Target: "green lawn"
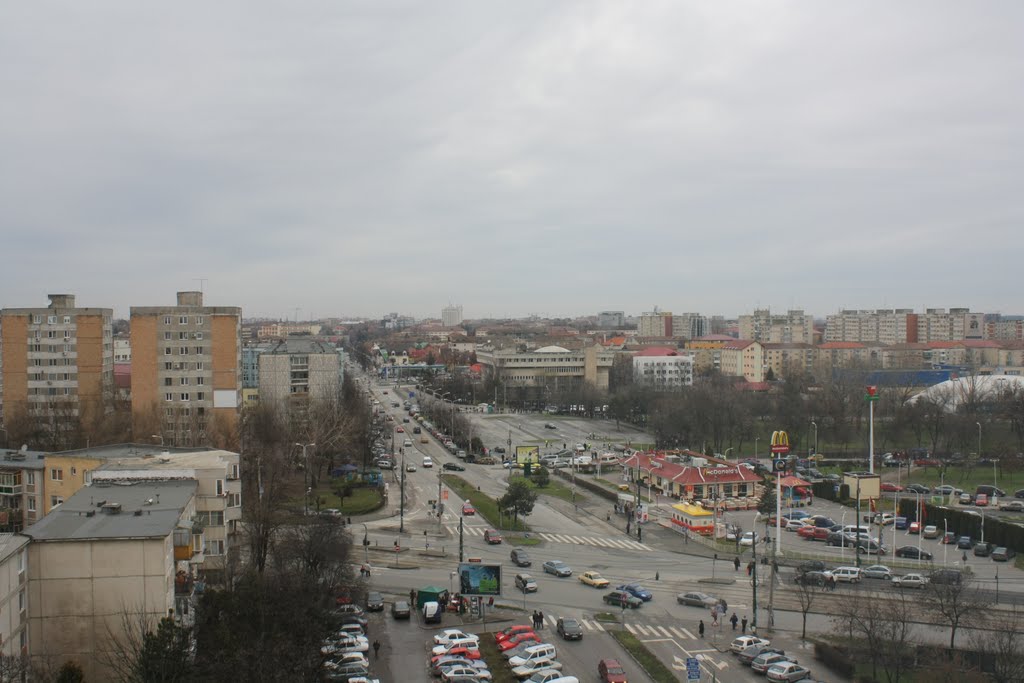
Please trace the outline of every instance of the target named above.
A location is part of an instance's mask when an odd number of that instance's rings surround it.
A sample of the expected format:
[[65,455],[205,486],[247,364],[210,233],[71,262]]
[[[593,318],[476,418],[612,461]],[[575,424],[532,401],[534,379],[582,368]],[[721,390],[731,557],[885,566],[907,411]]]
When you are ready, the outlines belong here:
[[632,634],[623,630],[613,630],[608,631],[630,655],[647,673],[656,683],[678,683],[678,679],[674,675],[651,651]]
[[484,518],[488,523],[497,529],[505,531],[528,532],[531,528],[521,520],[513,526],[511,518],[500,514],[499,508],[496,500],[478,490],[458,475],[450,474],[444,474],[441,479],[462,498],[467,500],[475,507],[477,514]]
[[546,495],[558,498],[573,503],[573,499],[571,487],[564,485],[561,481],[551,477],[548,484],[544,487],[540,487],[535,484],[532,479],[527,479],[523,477],[521,471],[511,473],[513,478],[517,477],[525,481],[530,485],[531,489],[541,495]]
[[480,641],[480,648],[482,659],[486,662],[493,677],[492,679],[493,683],[518,683],[518,679],[512,674],[511,669],[505,659],[502,655],[493,636],[489,634],[482,634]]
[[[351,496],[346,497],[343,502],[328,485],[322,485],[310,496],[309,505],[311,509],[340,509],[344,515],[355,515],[366,514],[382,507],[384,503],[383,497],[379,489],[368,487],[353,488]],[[292,501],[291,505],[296,508],[302,508],[305,502],[301,497]]]

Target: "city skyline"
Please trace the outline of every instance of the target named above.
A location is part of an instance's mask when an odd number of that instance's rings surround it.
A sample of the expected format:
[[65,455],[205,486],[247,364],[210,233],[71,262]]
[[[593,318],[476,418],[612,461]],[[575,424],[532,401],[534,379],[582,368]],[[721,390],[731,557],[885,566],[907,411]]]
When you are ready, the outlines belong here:
[[111,307],[123,319],[131,306],[172,306],[174,291],[203,290],[209,305],[240,306],[246,318],[377,317],[389,311],[436,319],[447,302],[459,302],[467,319],[582,316],[615,309],[634,315],[654,309],[734,317],[758,309],[802,309],[819,319],[844,309],[963,307],[985,313],[1020,314],[1012,274],[1024,245],[1019,191],[1024,48],[1016,36],[1024,8],[1008,1],[974,6],[923,2],[736,5],[523,2],[505,5],[326,5],[280,8],[256,4],[243,13],[213,5],[171,16],[129,3],[99,1],[86,9],[71,3],[11,7],[0,27],[0,74],[7,106],[0,114],[0,193],[6,282],[0,307],[45,306],[47,293],[74,293],[82,306]]

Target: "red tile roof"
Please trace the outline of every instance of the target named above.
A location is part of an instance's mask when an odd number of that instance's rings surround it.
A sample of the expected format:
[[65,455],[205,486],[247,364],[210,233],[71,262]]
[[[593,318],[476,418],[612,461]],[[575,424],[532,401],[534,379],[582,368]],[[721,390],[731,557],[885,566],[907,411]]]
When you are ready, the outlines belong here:
[[638,352],[634,355],[638,357],[657,356],[676,356],[680,355],[679,351],[675,348],[663,347],[646,347]]
[[696,467],[689,465],[675,463],[664,459],[664,454],[637,453],[623,460],[623,466],[636,468],[639,463],[642,476],[649,468],[653,475],[680,485],[687,486],[726,483],[754,483],[760,481],[760,477],[746,467],[717,459],[704,456],[691,451],[683,451],[683,454],[706,458],[709,463],[707,467]]

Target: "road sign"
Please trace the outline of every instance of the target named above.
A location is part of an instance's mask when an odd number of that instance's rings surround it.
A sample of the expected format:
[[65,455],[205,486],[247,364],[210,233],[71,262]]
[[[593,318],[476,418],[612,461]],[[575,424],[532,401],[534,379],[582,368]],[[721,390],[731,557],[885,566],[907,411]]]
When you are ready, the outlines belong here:
[[698,659],[690,656],[686,661],[687,676],[687,680],[694,681],[699,681],[701,677],[700,663]]
[[785,459],[777,458],[772,460],[772,468],[773,472],[784,472],[786,469],[787,463]]
[[865,396],[865,400],[872,402],[878,401],[879,399],[877,392],[877,386],[868,386],[864,389],[866,390]]
[[448,500],[448,490],[443,490],[442,493],[442,500]]
[[770,453],[783,455],[789,453],[790,447],[788,434],[784,431],[776,431],[772,433]]

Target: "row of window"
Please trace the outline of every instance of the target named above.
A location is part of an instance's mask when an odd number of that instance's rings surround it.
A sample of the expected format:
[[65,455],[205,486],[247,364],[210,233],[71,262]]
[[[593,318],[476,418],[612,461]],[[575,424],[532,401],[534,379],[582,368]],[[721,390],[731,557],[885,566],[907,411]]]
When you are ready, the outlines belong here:
[[[188,346],[178,347],[178,355],[184,356],[189,355],[190,351]],[[193,347],[192,353],[203,356],[205,347],[199,346]],[[164,355],[169,356],[174,355],[173,348],[169,346],[164,348]]]
[[78,377],[77,373],[43,373],[31,373],[27,376],[29,381],[77,381]]
[[[192,400],[190,392],[183,392],[178,395],[178,400],[186,402]],[[170,402],[175,400],[175,394],[172,392],[165,392],[165,401]],[[195,395],[195,400],[200,401],[206,400],[205,392],[197,392]]]
[[76,351],[76,345],[72,344],[28,344],[28,352],[43,353],[72,353]]
[[29,387],[27,392],[28,396],[77,396],[78,392],[76,388],[72,387]]
[[[177,384],[181,386],[188,386],[192,384],[201,386],[206,384],[206,378],[202,376],[193,378],[187,377],[178,377],[178,381]],[[164,377],[164,386],[173,386],[175,383],[174,378],[168,377]]]
[[[58,324],[58,316],[54,315],[49,315],[46,319],[46,324]],[[42,324],[42,315],[38,314],[33,314],[32,319],[32,324]],[[63,324],[72,324],[72,316],[68,315],[64,315],[62,318]],[[106,325],[106,318],[105,323]]]
[[[203,332],[196,332],[192,333],[184,331],[180,331],[178,334],[178,340],[183,341],[192,338],[199,340],[203,339]],[[173,333],[169,331],[164,331],[164,341],[171,341]]]
[[[185,315],[178,316],[178,325],[189,325],[189,316]],[[173,323],[174,316],[170,315],[164,316],[164,325],[172,325]],[[194,321],[196,325],[202,325],[204,322],[204,316],[196,316]]]
[[[50,339],[64,338],[62,339],[67,340],[74,338],[74,330],[46,330],[45,338]],[[41,330],[35,330],[29,338],[29,342],[40,340],[44,338]]]
[[201,371],[205,370],[205,362],[201,361],[195,362],[171,362],[169,361],[164,363],[164,370],[167,371],[179,370],[183,371],[194,370]]
[[[191,407],[178,408],[168,407],[165,411],[166,423],[173,424],[177,418],[191,418]],[[205,417],[205,407],[199,406],[196,409],[196,415],[200,417]],[[190,420],[182,420],[182,424],[185,428],[192,426]],[[200,436],[205,436],[201,431]]]

